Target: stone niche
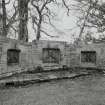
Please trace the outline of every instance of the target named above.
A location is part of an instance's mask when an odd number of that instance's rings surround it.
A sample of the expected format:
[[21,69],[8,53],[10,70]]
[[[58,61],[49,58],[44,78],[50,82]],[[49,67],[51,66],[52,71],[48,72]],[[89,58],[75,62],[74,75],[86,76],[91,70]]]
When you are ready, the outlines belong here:
[[96,51],[81,51],[81,62],[84,63],[96,63]]
[[7,64],[8,66],[13,65],[18,65],[19,64],[20,54],[21,51],[18,49],[8,49],[7,52]]
[[60,51],[60,49],[58,48],[44,48],[42,49],[43,51],[43,63],[55,63],[59,64],[60,60],[60,54],[61,56]]

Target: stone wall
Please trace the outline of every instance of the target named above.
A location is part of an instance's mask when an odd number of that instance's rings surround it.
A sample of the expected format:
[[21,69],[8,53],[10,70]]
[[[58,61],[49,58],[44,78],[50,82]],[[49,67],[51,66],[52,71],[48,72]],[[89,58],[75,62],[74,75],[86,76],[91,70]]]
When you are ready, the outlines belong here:
[[[33,41],[32,44],[32,58],[33,64],[38,65],[40,65],[44,67],[49,66],[59,66],[67,64],[66,63],[66,43],[65,42],[53,41],[48,41],[42,40],[44,41],[38,41],[40,42]],[[43,50],[42,49],[44,48],[51,48],[60,49],[61,54],[61,58],[59,64],[55,63],[43,63]]]
[[[70,66],[76,67],[74,66],[85,67],[94,67],[101,68],[105,68],[105,43],[95,43],[91,44],[82,44],[73,48],[71,46],[70,57]],[[89,62],[82,62],[81,59],[81,51],[95,51],[96,53],[96,62],[95,63]]]
[[[67,61],[67,49],[66,44],[65,42],[49,41],[40,41],[38,42],[34,41],[31,43],[27,43],[20,41],[15,40],[7,38],[5,38],[1,37],[0,40],[0,74],[12,72],[17,72],[17,71],[21,72],[23,70],[28,70],[26,69],[35,67],[39,65],[43,67],[55,67],[53,66],[57,67],[61,67],[62,65],[66,65]],[[43,63],[43,51],[42,49],[45,48],[55,48],[60,49],[60,54],[61,58],[59,63]],[[12,49],[21,51],[19,53],[19,63],[10,65],[9,66],[7,62],[8,58],[7,54],[8,50],[11,50]]]
[[[29,55],[31,54],[31,49],[30,51],[31,45],[32,44],[23,43],[16,40],[9,39],[7,38],[2,38],[4,37],[0,38],[0,74],[5,73],[11,72],[14,71],[14,72],[22,69],[19,68],[25,67],[30,65],[30,61],[31,59]],[[7,62],[8,57],[7,56],[7,51],[10,49],[20,50],[19,57],[19,63],[18,64],[8,65]]]
[[[67,65],[69,67],[92,67],[105,68],[105,43],[101,43],[87,44],[81,44],[78,46],[71,45],[66,43],[67,42],[53,41],[49,41],[43,40],[36,42],[38,41],[34,41],[30,43],[28,43],[11,39],[7,38],[0,37],[0,74],[14,72],[20,72],[25,70],[32,69],[38,66],[40,66],[47,70],[47,68],[50,69],[53,67],[58,68],[64,66],[62,65]],[[60,56],[59,63],[51,62],[46,62],[48,63],[43,62],[43,50],[44,48],[57,49],[59,49],[60,53]],[[95,51],[96,53],[96,61],[95,63],[89,62],[81,62],[81,51]],[[10,49],[14,50],[18,50],[19,52],[19,63],[14,64],[10,65],[8,65],[8,50],[12,50]],[[52,55],[49,56],[53,57]]]

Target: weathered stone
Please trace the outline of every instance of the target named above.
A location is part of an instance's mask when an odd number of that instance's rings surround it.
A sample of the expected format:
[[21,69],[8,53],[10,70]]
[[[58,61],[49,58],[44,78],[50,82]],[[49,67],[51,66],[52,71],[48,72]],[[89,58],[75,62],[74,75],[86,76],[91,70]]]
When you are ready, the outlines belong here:
[[[57,69],[63,67],[63,65],[66,65],[68,67],[88,67],[105,68],[105,53],[104,55],[105,47],[105,43],[101,43],[89,44],[88,45],[84,44],[80,46],[76,47],[71,44],[67,44],[66,42],[52,41],[41,40],[37,42],[38,41],[34,41],[30,43],[7,38],[1,37],[0,35],[0,74],[7,74],[7,75],[12,72],[21,72],[29,70],[29,71],[34,70],[35,70],[35,68],[39,66],[43,68],[44,70]],[[81,59],[81,51],[92,51],[96,52],[96,62],[82,62]],[[19,62],[15,63],[13,63],[10,65],[8,65],[8,55],[7,53],[9,49],[20,51],[19,54]],[[49,55],[45,57],[51,57],[46,59],[52,60],[50,59],[54,60],[55,58],[55,57],[59,59],[59,62],[44,62],[43,59],[43,49],[59,49],[60,53],[60,55],[55,53],[56,52],[52,53]],[[15,58],[14,54],[10,56],[14,56],[14,60]],[[58,57],[59,56],[61,57]]]
[[[4,73],[8,74],[12,72],[22,72],[28,70],[30,69],[28,68],[34,68],[40,65],[43,68],[47,66],[50,70],[54,65],[54,68],[56,64],[56,67],[61,67],[62,65],[66,65],[66,59],[65,59],[67,55],[65,45],[67,43],[55,41],[46,41],[42,40],[38,42],[36,43],[38,44],[31,42],[33,43],[28,43],[12,39],[0,37],[0,66],[1,64],[0,69],[0,74]],[[54,49],[52,48],[56,49],[54,48],[60,49],[60,53],[61,53],[60,55],[62,59],[63,60],[59,59],[59,63],[43,63],[43,48],[49,48]],[[19,54],[19,62],[13,62],[15,63],[11,62],[11,63],[12,64],[8,65],[8,58],[9,54],[7,54],[9,50],[16,51],[20,51]],[[16,52],[12,52],[11,55],[12,53],[11,58],[13,55],[13,59],[17,58],[14,53]]]

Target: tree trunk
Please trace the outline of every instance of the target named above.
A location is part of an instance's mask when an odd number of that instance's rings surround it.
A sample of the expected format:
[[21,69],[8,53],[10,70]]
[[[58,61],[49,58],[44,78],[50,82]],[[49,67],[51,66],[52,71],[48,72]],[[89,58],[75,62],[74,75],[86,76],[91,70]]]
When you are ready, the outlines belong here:
[[39,14],[39,18],[40,18],[38,23],[37,28],[36,40],[39,40],[41,36],[40,32],[41,34],[41,30],[42,18],[41,14]]
[[3,12],[2,21],[3,27],[2,34],[3,36],[7,36],[6,23],[6,9],[5,4],[5,0],[2,0],[2,14]]
[[41,26],[40,23],[37,27],[37,31],[36,40],[39,40],[41,36],[40,33]]
[[28,40],[28,31],[27,27],[28,17],[28,2],[25,0],[18,0],[19,12],[19,17],[20,21],[19,26],[19,40],[22,40],[27,42]]
[[0,1],[0,37],[2,34],[2,27],[3,29],[2,24],[3,26],[2,21],[2,1]]

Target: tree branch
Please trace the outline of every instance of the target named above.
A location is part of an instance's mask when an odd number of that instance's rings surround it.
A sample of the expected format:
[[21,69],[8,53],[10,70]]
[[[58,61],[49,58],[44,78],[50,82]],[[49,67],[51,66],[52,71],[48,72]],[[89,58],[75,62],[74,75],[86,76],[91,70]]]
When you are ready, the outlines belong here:
[[54,37],[58,38],[60,36],[53,36],[49,34],[43,30],[41,28],[41,32],[50,37]]

